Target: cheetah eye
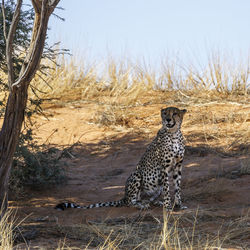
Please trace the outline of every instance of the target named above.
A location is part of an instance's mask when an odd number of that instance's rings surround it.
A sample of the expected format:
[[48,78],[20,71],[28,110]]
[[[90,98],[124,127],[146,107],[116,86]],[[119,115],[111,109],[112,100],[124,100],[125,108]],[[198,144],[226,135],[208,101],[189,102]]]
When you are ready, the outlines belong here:
[[176,112],[172,114],[174,115],[174,116],[178,114]]

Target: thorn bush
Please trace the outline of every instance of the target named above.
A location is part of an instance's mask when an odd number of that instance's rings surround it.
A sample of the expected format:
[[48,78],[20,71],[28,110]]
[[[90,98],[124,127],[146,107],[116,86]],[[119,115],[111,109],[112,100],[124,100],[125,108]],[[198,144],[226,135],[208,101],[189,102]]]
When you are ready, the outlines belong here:
[[66,182],[65,169],[65,165],[61,160],[64,151],[54,147],[49,148],[44,145],[40,146],[36,145],[36,143],[33,139],[32,134],[32,130],[28,129],[26,133],[22,133],[15,154],[13,164],[11,171],[9,185],[10,190],[17,196],[23,195],[25,192],[25,187],[29,186],[43,188],[46,184],[46,186]]

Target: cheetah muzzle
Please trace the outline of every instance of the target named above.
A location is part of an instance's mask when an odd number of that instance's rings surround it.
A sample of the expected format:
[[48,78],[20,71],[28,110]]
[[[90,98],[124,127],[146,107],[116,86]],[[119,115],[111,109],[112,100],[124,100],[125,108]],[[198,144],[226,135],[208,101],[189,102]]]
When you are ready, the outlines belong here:
[[[98,207],[112,207],[129,206],[141,209],[147,209],[152,205],[163,205],[167,210],[178,209],[185,209],[181,202],[181,188],[180,188],[182,169],[182,165],[185,149],[184,140],[181,131],[181,126],[184,114],[187,113],[185,109],[181,110],[175,107],[169,107],[161,110],[162,126],[154,139],[147,147],[145,152],[136,167],[135,171],[131,173],[126,182],[125,189],[125,195],[121,200],[109,202],[98,203],[85,206],[81,206],[70,202],[59,203],[55,208],[59,210],[63,210],[67,208],[79,208],[86,209]],[[169,180],[170,174],[172,174],[174,186],[175,189],[173,207],[171,204],[171,200],[169,186]]]

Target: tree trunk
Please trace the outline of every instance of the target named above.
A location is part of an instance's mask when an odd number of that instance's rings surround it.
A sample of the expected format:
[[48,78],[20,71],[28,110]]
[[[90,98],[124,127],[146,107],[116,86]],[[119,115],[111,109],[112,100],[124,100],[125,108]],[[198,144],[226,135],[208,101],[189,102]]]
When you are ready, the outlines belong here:
[[18,79],[14,82],[12,71],[13,73],[12,56],[12,46],[15,29],[19,17],[22,0],[18,0],[16,9],[14,14],[7,41],[6,40],[7,46],[6,55],[8,67],[8,79],[10,88],[10,92],[7,103],[5,113],[3,125],[0,134],[0,208],[3,208],[0,212],[4,213],[7,208],[8,202],[8,185],[9,177],[14,155],[24,119],[24,114],[27,102],[28,92],[28,87],[30,82],[33,78],[39,66],[43,51],[46,35],[49,17],[60,0],[32,0],[32,3],[35,10],[35,18],[33,27],[32,36],[28,52],[21,69]]
[[4,121],[0,135],[0,204],[2,204],[3,211],[7,208],[8,196],[8,182],[14,154],[18,140],[24,118],[24,112],[26,107],[27,99],[27,85],[23,85],[22,88],[17,88],[13,91],[9,95],[5,113]]

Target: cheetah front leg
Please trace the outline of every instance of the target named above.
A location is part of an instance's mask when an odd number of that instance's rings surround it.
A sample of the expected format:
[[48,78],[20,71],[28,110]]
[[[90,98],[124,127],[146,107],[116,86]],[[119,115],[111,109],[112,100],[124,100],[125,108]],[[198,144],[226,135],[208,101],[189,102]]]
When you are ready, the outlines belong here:
[[163,187],[163,205],[168,211],[172,210],[171,204],[171,200],[169,188],[169,178],[170,168],[168,167],[164,169],[161,174]]
[[141,189],[142,189],[141,185],[142,179],[140,173],[136,172],[132,173],[130,177],[128,178],[125,191],[126,195],[125,195],[129,205],[130,206],[141,209],[142,210],[147,209],[150,207],[149,203],[142,203],[141,200]]
[[179,209],[185,209],[188,207],[182,206],[181,197],[181,186],[180,188],[181,181],[182,167],[181,162],[178,162],[175,166],[173,172],[173,180],[175,188],[175,193],[174,208]]

